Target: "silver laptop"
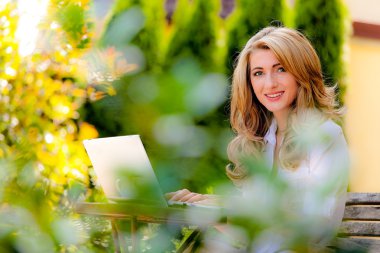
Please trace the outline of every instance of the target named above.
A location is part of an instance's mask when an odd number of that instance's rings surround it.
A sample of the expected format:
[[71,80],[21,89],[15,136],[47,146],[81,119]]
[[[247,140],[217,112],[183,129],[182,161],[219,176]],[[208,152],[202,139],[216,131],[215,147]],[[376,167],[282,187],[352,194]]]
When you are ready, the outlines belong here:
[[115,201],[130,201],[138,203],[158,205],[159,206],[168,206],[151,165],[139,135],[130,135],[124,136],[84,140],[83,143],[94,168],[98,182],[103,189],[108,199]]

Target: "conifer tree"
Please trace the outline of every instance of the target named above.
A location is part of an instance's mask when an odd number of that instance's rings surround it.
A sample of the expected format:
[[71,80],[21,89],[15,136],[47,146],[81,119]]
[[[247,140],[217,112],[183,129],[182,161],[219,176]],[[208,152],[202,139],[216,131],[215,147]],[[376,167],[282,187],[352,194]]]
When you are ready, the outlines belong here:
[[338,82],[339,92],[339,99],[341,102],[344,90],[344,79],[343,48],[347,33],[345,27],[345,8],[341,0],[297,0],[295,6],[295,24],[297,29],[306,34],[314,46],[320,58],[325,79],[327,85],[334,85]]

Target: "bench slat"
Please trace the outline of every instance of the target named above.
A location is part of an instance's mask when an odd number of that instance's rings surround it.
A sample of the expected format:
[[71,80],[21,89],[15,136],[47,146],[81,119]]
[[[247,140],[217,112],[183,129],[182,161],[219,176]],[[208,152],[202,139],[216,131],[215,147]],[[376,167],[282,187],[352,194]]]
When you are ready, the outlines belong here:
[[353,237],[341,238],[337,238],[337,245],[341,245],[341,248],[348,249],[358,248],[357,247],[357,245],[363,247],[369,251],[367,252],[380,252],[380,237],[369,237],[355,236],[351,236]]
[[379,221],[380,219],[380,205],[378,206],[374,206],[370,205],[372,206],[346,206],[344,215],[344,219],[359,220],[368,220]]
[[346,205],[365,204],[379,204],[380,206],[380,193],[354,193],[350,192],[352,193],[348,193],[347,198]]
[[380,236],[380,222],[376,221],[344,221],[341,226],[340,228],[341,228],[342,233],[351,236],[355,235],[358,236]]

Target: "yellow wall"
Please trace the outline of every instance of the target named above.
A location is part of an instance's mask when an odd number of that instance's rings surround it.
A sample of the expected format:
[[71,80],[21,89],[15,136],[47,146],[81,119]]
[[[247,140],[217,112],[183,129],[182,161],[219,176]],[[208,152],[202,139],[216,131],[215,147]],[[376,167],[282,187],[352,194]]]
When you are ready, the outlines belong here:
[[380,40],[372,40],[352,37],[349,45],[350,49],[348,67],[349,82],[346,95],[346,105],[348,110],[346,115],[345,126],[347,137],[352,153],[352,168],[350,182],[350,190],[354,192],[380,192]]

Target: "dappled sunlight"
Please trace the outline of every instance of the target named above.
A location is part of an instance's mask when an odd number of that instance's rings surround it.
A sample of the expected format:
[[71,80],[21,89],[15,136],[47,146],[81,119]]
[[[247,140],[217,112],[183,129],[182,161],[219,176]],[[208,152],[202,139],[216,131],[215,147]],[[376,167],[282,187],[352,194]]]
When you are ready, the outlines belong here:
[[17,2],[18,8],[19,22],[17,26],[16,37],[20,42],[19,45],[19,52],[21,56],[27,56],[33,53],[35,49],[38,35],[39,31],[38,25],[44,17],[46,15],[47,7],[49,0],[18,0]]

